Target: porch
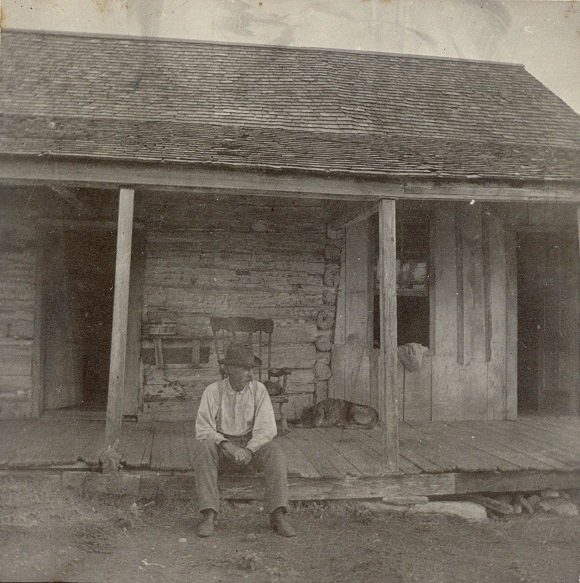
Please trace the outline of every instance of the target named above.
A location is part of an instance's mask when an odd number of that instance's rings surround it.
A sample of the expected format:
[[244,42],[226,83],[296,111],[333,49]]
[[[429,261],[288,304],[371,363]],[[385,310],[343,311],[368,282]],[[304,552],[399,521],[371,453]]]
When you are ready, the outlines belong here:
[[[277,438],[287,456],[292,500],[313,499],[368,498],[390,495],[446,495],[466,492],[532,490],[548,487],[567,488],[580,486],[580,417],[533,417],[529,416],[510,421],[408,422],[400,424],[399,474],[381,475],[382,438],[380,430],[325,428],[314,429],[292,428],[288,434]],[[60,415],[36,420],[4,421],[0,429],[0,472],[13,472],[25,470],[80,471],[98,469],[99,451],[104,443],[105,421],[87,413],[85,417]],[[124,470],[121,474],[162,476],[164,481],[180,483],[181,493],[192,492],[192,444],[194,437],[194,423],[139,423],[123,422],[120,448]],[[250,499],[260,496],[259,485],[254,476],[244,474],[235,477],[223,476],[224,497]]]

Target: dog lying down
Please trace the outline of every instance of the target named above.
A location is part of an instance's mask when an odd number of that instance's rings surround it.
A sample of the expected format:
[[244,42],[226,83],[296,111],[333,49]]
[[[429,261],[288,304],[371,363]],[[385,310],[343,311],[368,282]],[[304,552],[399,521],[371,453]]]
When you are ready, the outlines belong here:
[[377,425],[379,419],[378,412],[373,408],[369,406],[357,404],[346,400],[330,398],[319,402],[313,406],[304,408],[301,419],[301,425],[304,427],[354,427],[371,429]]

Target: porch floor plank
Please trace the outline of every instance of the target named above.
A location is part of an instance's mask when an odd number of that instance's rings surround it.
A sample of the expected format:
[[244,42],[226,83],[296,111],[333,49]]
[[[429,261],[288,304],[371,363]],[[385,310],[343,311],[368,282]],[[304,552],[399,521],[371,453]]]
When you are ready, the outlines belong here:
[[[352,431],[352,438],[357,439],[368,454],[372,456],[376,464],[380,464],[382,459],[382,444],[377,437],[377,434],[373,435],[368,434],[365,430]],[[420,474],[423,470],[419,467],[400,454],[399,457],[399,465],[401,471],[407,474]],[[380,433],[376,432],[379,437]]]
[[143,462],[144,453],[147,446],[147,435],[150,430],[145,430],[144,426],[137,423],[124,423],[122,427],[122,437],[121,442],[123,443],[122,454],[122,460],[129,468],[140,468],[144,467]]
[[152,448],[153,450],[154,432],[153,423],[150,423],[151,429],[147,432],[146,439],[145,448],[143,452],[142,467],[151,468]]
[[184,423],[180,422],[176,422],[169,428],[171,453],[171,465],[173,469],[180,471],[189,471],[193,469],[189,459],[185,433],[183,428]]
[[24,443],[32,443],[36,440],[36,436],[42,428],[36,420],[7,420],[0,423],[0,442],[1,446],[0,453],[0,466],[7,465],[22,449]]
[[482,442],[481,437],[475,434],[470,434],[459,428],[455,427],[449,423],[439,423],[411,422],[410,424],[419,430],[431,432],[435,436],[442,436],[442,434],[458,443],[462,450],[465,448],[468,455],[474,459],[482,469],[487,469],[505,471],[518,470],[522,467],[510,462],[500,455],[497,454],[497,450],[491,446],[489,442]]
[[289,476],[293,476],[293,475],[305,478],[321,478],[321,475],[317,469],[300,448],[291,440],[286,436],[280,436],[276,438],[280,444],[286,455]]
[[473,460],[464,457],[461,452],[451,443],[446,440],[436,440],[431,436],[414,428],[407,424],[403,424],[400,429],[400,434],[406,439],[412,447],[419,450],[425,457],[443,468],[446,472],[451,472],[459,470],[470,471],[476,471],[477,465]]
[[497,469],[496,463],[495,459],[490,462],[490,458],[481,455],[479,451],[474,449],[470,443],[463,443],[448,433],[442,422],[433,422],[422,426],[419,422],[416,427],[411,425],[411,428],[425,435],[435,443],[441,444],[446,450],[447,454],[455,466],[459,471],[477,471],[480,469],[489,470],[493,470]]
[[521,433],[532,434],[539,440],[550,444],[554,447],[560,450],[565,451],[571,454],[575,457],[580,453],[580,440],[566,433],[558,431],[553,427],[546,427],[539,423],[529,423],[516,420],[511,422],[509,427]]
[[516,419],[518,423],[546,430],[555,434],[565,443],[569,442],[574,443],[578,443],[578,432],[580,429],[580,424],[576,427],[571,423],[567,421],[565,423],[560,420],[554,419],[545,419],[524,417]]
[[535,441],[528,436],[515,432],[509,421],[510,426],[493,425],[486,422],[477,422],[481,424],[486,424],[485,431],[493,435],[497,435],[499,439],[514,449],[534,460],[530,464],[529,469],[546,469],[546,466],[555,469],[571,468],[566,462],[553,455],[543,443]]
[[90,420],[92,421],[84,421],[82,432],[83,436],[78,453],[78,459],[90,465],[96,465],[99,461],[99,453],[104,446],[105,432],[105,427],[103,422]]
[[411,446],[406,443],[400,442],[400,457],[407,460],[421,470],[421,473],[434,473],[432,474],[444,473],[444,469],[423,456],[417,453]]
[[195,424],[192,422],[183,422],[183,429],[185,440],[185,444],[187,448],[187,453],[190,465],[193,469],[194,455],[195,431]]
[[303,453],[312,463],[322,478],[337,478],[341,479],[345,477],[345,474],[335,467],[327,457],[328,447],[325,443],[312,441],[312,438],[303,437],[298,430],[293,429],[285,437],[300,449]]
[[530,454],[527,450],[525,453],[520,450],[525,448],[519,448],[517,440],[512,439],[512,435],[499,434],[490,429],[483,426],[486,422],[473,421],[471,422],[459,422],[450,424],[469,435],[475,435],[481,445],[490,449],[494,454],[524,470],[531,469],[554,469],[555,460]]
[[171,449],[170,434],[166,422],[156,422],[154,430],[154,434],[151,457],[151,469],[164,471],[173,469],[171,461]]
[[[514,421],[494,421],[416,422],[400,424],[400,469],[410,488],[418,491],[432,483],[434,491],[451,493],[457,482],[459,489],[483,487],[501,488],[503,484],[572,483],[580,468],[580,423],[577,419],[531,418]],[[396,480],[389,486],[380,481],[393,479],[382,475],[382,433],[377,430],[329,428],[308,429],[291,427],[290,432],[276,438],[287,455],[289,479],[301,482],[300,490],[321,498],[351,496],[366,492],[390,492],[398,488]],[[7,470],[46,468],[73,464],[79,459],[95,465],[104,440],[105,420],[80,418],[69,413],[62,416],[52,415],[40,420],[4,421],[0,426],[0,468]],[[127,468],[191,474],[194,438],[194,423],[124,422],[120,449]],[[357,480],[344,480],[350,475]]]
[[[9,467],[36,467],[46,465],[63,465],[75,463],[76,457],[71,454],[70,441],[66,439],[62,440],[61,437],[67,434],[71,428],[73,421],[69,418],[64,418],[56,422],[42,422],[38,432],[35,435],[35,440],[18,453],[8,464]],[[60,451],[59,446],[64,446],[64,451]]]
[[[568,463],[577,464],[580,453],[580,449],[574,446],[560,437],[548,431],[545,431],[535,426],[530,426],[512,421],[509,425],[502,429],[510,432],[533,440],[542,446],[541,451],[546,455],[564,463]],[[497,422],[492,422],[492,426],[496,426]]]
[[355,467],[362,476],[369,477],[377,475],[377,468],[380,468],[380,460],[373,459],[361,445],[359,441],[355,439],[350,435],[357,430],[346,430],[338,428],[325,428],[320,430],[321,436],[351,464]]

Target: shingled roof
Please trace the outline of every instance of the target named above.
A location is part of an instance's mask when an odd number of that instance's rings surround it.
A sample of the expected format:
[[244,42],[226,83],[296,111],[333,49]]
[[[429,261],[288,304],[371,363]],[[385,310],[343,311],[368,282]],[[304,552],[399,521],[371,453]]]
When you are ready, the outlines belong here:
[[363,176],[405,176],[580,180],[580,117],[519,65],[362,52],[76,35],[12,31],[2,33],[1,129],[0,150],[2,154],[151,161],[210,166],[357,174]]

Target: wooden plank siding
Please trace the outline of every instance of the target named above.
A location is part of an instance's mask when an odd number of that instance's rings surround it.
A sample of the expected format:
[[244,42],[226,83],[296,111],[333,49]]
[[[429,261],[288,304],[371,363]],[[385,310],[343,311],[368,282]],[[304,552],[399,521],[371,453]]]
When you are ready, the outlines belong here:
[[[398,363],[399,418],[410,421],[512,419],[517,416],[517,304],[516,232],[522,220],[525,227],[553,228],[562,218],[562,212],[549,205],[464,204],[433,203],[422,210],[431,214],[430,283],[430,349],[419,372],[410,372]],[[338,293],[337,318],[330,384],[330,395],[376,406],[378,379],[378,350],[370,348],[371,338],[365,348],[353,338],[369,333],[369,318],[365,310],[372,293],[366,257],[373,252],[367,248],[369,223],[366,219],[347,229],[340,288]],[[579,365],[561,361],[551,375],[576,380]],[[573,299],[578,292],[576,271],[572,270],[568,275],[568,296]],[[572,328],[578,317],[578,311],[571,308],[567,321]],[[555,319],[561,328],[567,326],[560,314]],[[402,216],[410,207],[400,202]],[[569,216],[562,224],[575,227]],[[348,372],[349,367],[358,372],[358,379]],[[368,357],[370,365],[368,372],[363,366]],[[578,354],[573,345],[569,355]],[[370,400],[365,381],[371,387]]]

